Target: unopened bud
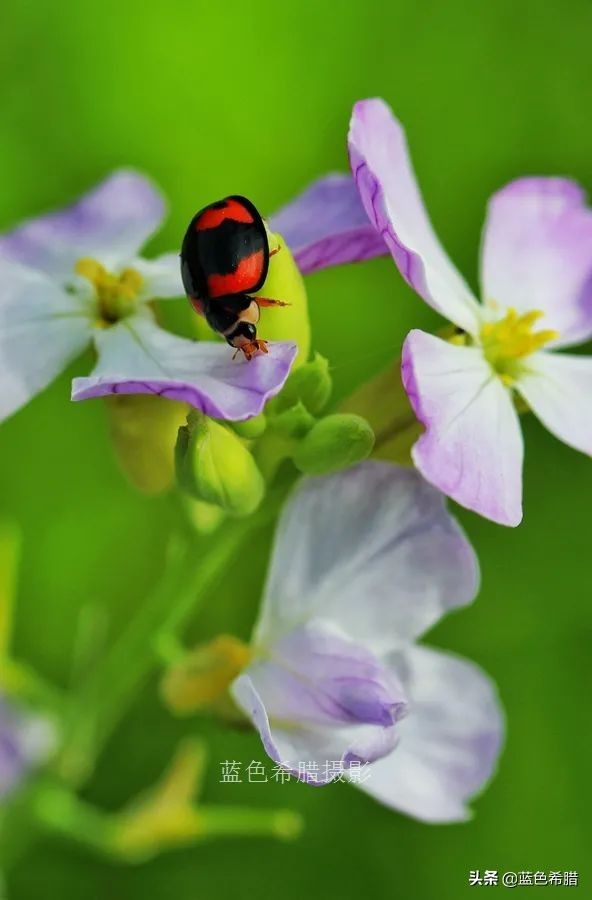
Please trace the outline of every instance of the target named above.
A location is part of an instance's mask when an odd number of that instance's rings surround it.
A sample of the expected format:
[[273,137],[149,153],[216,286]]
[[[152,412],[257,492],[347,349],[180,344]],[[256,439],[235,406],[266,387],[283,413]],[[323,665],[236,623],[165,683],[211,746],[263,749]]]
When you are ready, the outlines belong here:
[[233,681],[247,665],[250,659],[250,648],[237,638],[230,635],[220,635],[209,643],[196,648],[169,669],[161,683],[161,695],[169,708],[178,715],[187,715],[212,706],[222,699]]
[[240,437],[246,440],[254,440],[261,436],[266,431],[267,421],[265,415],[262,413],[247,420],[232,422],[231,425],[236,434]]
[[328,403],[332,389],[332,381],[330,373],[328,360],[317,353],[311,361],[301,366],[291,373],[282,391],[270,404],[272,409],[281,411],[301,402],[309,412],[315,415],[321,412]]
[[233,516],[245,516],[251,514],[259,505],[263,497],[265,488],[263,478],[250,452],[235,433],[228,428],[200,413],[192,412],[188,417],[186,426],[179,429],[175,453],[177,476],[180,486],[193,497],[218,506]]
[[111,438],[119,464],[132,485],[144,493],[154,495],[169,489],[175,480],[174,451],[177,430],[186,418],[188,408],[186,404],[151,395],[118,395],[105,398],[109,420]]
[[367,458],[371,453],[374,443],[374,434],[371,428],[363,418],[352,414],[334,414],[319,420],[298,446],[293,456],[294,463],[301,472],[311,475],[321,475],[349,467]]
[[285,437],[296,438],[300,439],[310,432],[316,422],[315,418],[311,415],[302,402],[297,402],[294,406],[284,411],[273,419],[273,430]]
[[221,527],[222,523],[226,520],[228,514],[219,506],[196,499],[186,493],[182,494],[184,508],[190,523],[196,531],[202,534],[207,535],[211,534]]

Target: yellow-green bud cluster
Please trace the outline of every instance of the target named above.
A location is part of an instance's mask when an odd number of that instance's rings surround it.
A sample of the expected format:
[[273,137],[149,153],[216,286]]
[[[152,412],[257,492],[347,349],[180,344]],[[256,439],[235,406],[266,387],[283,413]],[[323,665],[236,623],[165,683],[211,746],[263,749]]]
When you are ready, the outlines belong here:
[[280,394],[270,402],[268,409],[273,412],[279,413],[290,408],[299,402],[313,415],[319,414],[328,404],[332,391],[332,382],[327,359],[316,353],[311,361],[293,370]]
[[374,446],[374,432],[364,418],[350,413],[322,414],[331,397],[332,383],[327,360],[318,354],[310,361],[300,366],[292,373],[280,395],[268,403],[265,413],[244,422],[228,424],[215,421],[200,413],[192,412],[179,432],[176,449],[177,483],[189,495],[188,503],[192,511],[191,519],[198,531],[210,532],[218,526],[226,515],[245,516],[252,514],[262,502],[266,487],[274,480],[283,463],[291,463],[293,478],[297,471],[309,475],[321,475],[352,466],[369,456]]

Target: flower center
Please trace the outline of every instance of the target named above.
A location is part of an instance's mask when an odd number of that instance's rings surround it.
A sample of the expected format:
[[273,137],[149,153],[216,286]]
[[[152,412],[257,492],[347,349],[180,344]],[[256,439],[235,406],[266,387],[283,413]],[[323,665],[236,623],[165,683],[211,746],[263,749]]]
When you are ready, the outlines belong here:
[[93,258],[80,258],[75,265],[75,272],[89,281],[95,290],[101,323],[106,325],[114,323],[132,314],[137,308],[137,298],[143,283],[143,279],[139,272],[132,268],[126,268],[119,274],[110,273],[103,265]]
[[487,360],[505,384],[512,385],[524,369],[523,360],[552,340],[558,337],[558,332],[549,329],[534,331],[535,324],[545,313],[535,310],[519,315],[516,310],[510,308],[503,319],[483,325],[480,334],[480,342]]

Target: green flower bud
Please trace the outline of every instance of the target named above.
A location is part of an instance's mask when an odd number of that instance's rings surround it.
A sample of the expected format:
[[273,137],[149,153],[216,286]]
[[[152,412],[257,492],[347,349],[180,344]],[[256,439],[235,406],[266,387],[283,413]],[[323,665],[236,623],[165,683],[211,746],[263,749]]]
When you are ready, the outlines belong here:
[[291,408],[287,409],[274,418],[272,426],[274,431],[286,437],[303,438],[311,429],[315,425],[316,421],[302,402],[297,402]]
[[371,453],[374,443],[374,434],[368,423],[361,417],[351,414],[335,414],[318,421],[297,448],[293,456],[294,463],[301,472],[311,475],[320,475],[349,467],[367,458]]
[[329,364],[327,359],[317,353],[311,361],[301,366],[291,373],[280,395],[270,402],[270,409],[280,411],[288,408],[300,401],[310,413],[315,415],[321,412],[329,401],[332,389],[332,380],[329,370]]
[[310,327],[307,297],[304,281],[291,253],[281,236],[270,234],[270,246],[277,245],[281,249],[271,257],[267,278],[259,294],[264,297],[283,301],[289,305],[285,307],[262,307],[260,320],[257,328],[259,337],[269,341],[296,341],[300,350],[293,365],[294,368],[306,362],[310,351]]
[[249,450],[232,430],[200,413],[191,412],[187,419],[187,425],[180,428],[175,452],[177,476],[180,486],[195,498],[220,507],[230,514],[236,516],[250,515],[259,506],[264,494],[264,481]]
[[105,398],[109,422],[111,438],[120,467],[134,487],[150,496],[168,490],[174,482],[175,470],[173,450],[178,430],[187,417],[188,405],[153,395],[119,395]]
[[237,435],[246,440],[254,440],[261,436],[264,432],[267,426],[266,416],[262,413],[244,421],[231,423],[231,426]]
[[301,402],[297,402],[294,406],[271,418],[269,427],[261,440],[257,442],[254,451],[258,465],[268,483],[272,481],[282,463],[292,457],[298,442],[304,438],[316,423],[316,419],[312,416]]
[[227,517],[227,513],[219,506],[208,503],[204,501],[195,499],[187,494],[183,494],[183,504],[189,521],[195,530],[200,533],[206,535],[212,534],[220,527]]
[[415,415],[402,383],[400,359],[356,390],[340,407],[342,413],[358,413],[364,416],[373,428],[375,435],[375,445],[372,457],[408,466],[412,466],[411,449],[423,430]]

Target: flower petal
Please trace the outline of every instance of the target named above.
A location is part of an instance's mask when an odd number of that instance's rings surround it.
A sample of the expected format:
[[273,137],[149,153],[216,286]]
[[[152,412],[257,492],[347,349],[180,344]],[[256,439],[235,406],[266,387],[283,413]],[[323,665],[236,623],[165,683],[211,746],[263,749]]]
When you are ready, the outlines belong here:
[[247,671],[264,700],[270,718],[306,725],[370,724],[389,727],[403,714],[406,705],[401,685],[368,649],[356,642],[344,637],[320,621],[314,621],[298,627],[283,636],[267,651],[265,656],[254,661]]
[[184,296],[185,292],[181,277],[179,255],[175,253],[166,253],[154,259],[149,260],[141,258],[132,259],[127,265],[139,272],[143,279],[141,291],[141,298],[145,300],[176,298]]
[[570,446],[592,456],[592,357],[542,352],[529,357],[529,372],[520,379],[517,388],[537,416],[552,434]]
[[5,419],[47,386],[89,343],[92,332],[91,313],[80,300],[64,291],[42,274],[12,263],[0,260],[0,420]]
[[368,221],[353,179],[349,175],[333,174],[317,180],[294,200],[270,218],[270,229],[281,234],[290,248],[302,273],[307,274],[326,267],[365,260],[376,256],[385,255],[388,251],[383,240]]
[[62,280],[72,275],[74,264],[79,258],[89,256],[96,258],[108,268],[116,268],[118,264],[134,257],[150,235],[155,231],[164,216],[165,206],[162,196],[148,179],[134,171],[122,170],[114,173],[71,206],[29,221],[0,238],[0,257],[20,262]]
[[417,417],[426,430],[413,447],[412,454],[415,465],[426,479],[460,504],[498,523],[513,526],[518,525],[522,516],[522,475],[523,443],[517,415],[509,392],[492,370],[478,347],[460,347],[418,330],[412,330],[404,343],[402,358],[402,375],[404,385]]
[[[372,724],[344,724],[339,728],[333,724],[325,726],[313,724],[298,726],[291,722],[270,721],[264,698],[259,694],[260,679],[256,683],[247,670],[233,683],[232,694],[238,705],[251,720],[260,735],[266,752],[276,762],[301,780],[319,784],[327,783],[335,778],[340,772],[329,772],[329,763],[339,763],[338,768],[347,769],[353,762],[375,761],[390,752],[396,744],[396,730],[393,726],[383,727]],[[262,689],[270,684],[267,680]]]
[[520,311],[541,310],[546,314],[540,327],[557,330],[560,335],[554,346],[564,346],[584,341],[592,335],[592,210],[585,207],[585,195],[577,184],[566,178],[532,178],[517,179],[495,194],[490,201],[483,235],[482,258],[482,284],[483,298]]
[[461,821],[471,817],[466,802],[484,786],[493,773],[503,738],[503,716],[494,685],[478,667],[468,661],[420,646],[411,648],[405,655],[413,709],[397,730],[401,737],[394,753],[370,765],[367,778],[359,787],[382,803],[400,810],[418,819],[431,823]]
[[113,394],[154,394],[187,403],[213,417],[232,420],[244,420],[260,413],[268,399],[276,394],[284,384],[297,351],[296,345],[288,343],[269,344],[269,355],[260,355],[249,362],[233,358],[232,348],[217,342],[197,342],[177,337],[160,329],[148,317],[137,316],[124,320],[112,327],[94,332],[99,360],[90,377],[74,379],[72,400],[81,400]]
[[380,462],[367,462],[347,471],[304,481],[287,504],[280,520],[260,620],[255,632],[255,643],[271,643],[300,623],[316,618],[335,624],[344,633],[380,653],[422,633],[450,609],[469,603],[477,591],[478,567],[472,548],[445,508],[443,496],[428,485],[416,472]]
[[363,202],[370,220],[385,241],[403,278],[423,299],[444,316],[473,335],[478,328],[479,306],[463,278],[447,256],[434,231],[425,209],[412,166],[403,129],[386,104],[380,98],[358,102],[354,107],[349,134],[350,163]]
[[29,769],[43,760],[51,751],[55,742],[54,730],[48,721],[39,717],[30,716],[10,705],[0,696],[0,800],[18,785]]

